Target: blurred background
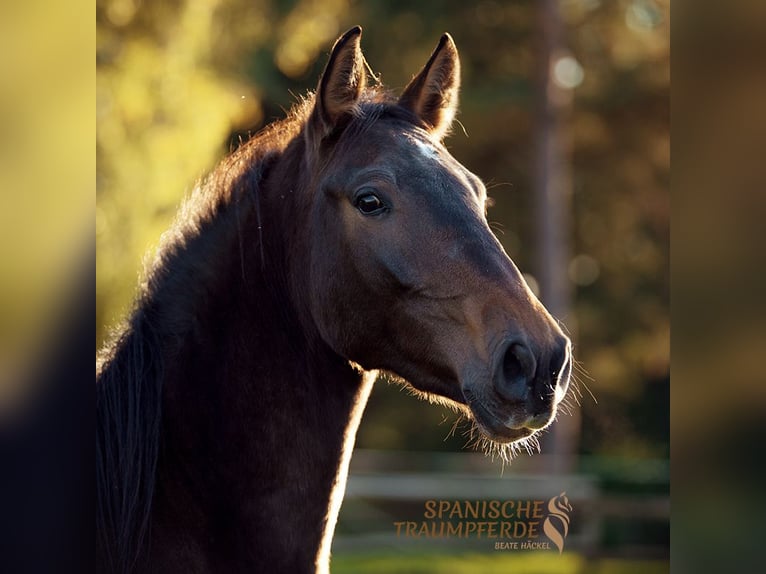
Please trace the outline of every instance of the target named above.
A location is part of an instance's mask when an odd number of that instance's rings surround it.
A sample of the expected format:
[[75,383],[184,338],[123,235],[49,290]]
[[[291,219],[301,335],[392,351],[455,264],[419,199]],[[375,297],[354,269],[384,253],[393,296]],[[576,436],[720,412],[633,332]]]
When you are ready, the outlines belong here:
[[[460,123],[445,143],[456,158],[485,181],[494,203],[488,218],[505,248],[544,303],[565,325],[575,343],[580,393],[572,394],[572,407],[542,439],[542,455],[521,455],[508,466],[467,449],[461,429],[451,435],[453,413],[420,401],[381,379],[377,384],[363,420],[335,540],[333,566],[334,572],[508,572],[666,572],[669,567],[669,261],[670,107],[669,0],[551,0],[411,2],[374,0],[164,0],[97,0],[96,346],[129,310],[145,254],[155,247],[193,183],[247,136],[284,114],[299,94],[314,88],[334,39],[352,25],[362,24],[364,56],[389,88],[401,89],[425,62],[444,30],[453,34],[463,63]],[[393,521],[419,519],[426,498],[551,498],[566,489],[574,508],[565,553],[495,552],[487,542],[396,539]]]

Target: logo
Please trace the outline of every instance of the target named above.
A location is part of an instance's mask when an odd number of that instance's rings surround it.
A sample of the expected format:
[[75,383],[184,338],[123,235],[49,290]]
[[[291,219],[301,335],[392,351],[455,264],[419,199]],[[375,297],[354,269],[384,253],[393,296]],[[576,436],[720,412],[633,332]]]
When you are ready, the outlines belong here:
[[569,525],[569,513],[573,510],[564,491],[561,494],[550,499],[547,506],[548,510],[548,515],[543,524],[543,530],[545,534],[558,549],[560,554],[563,552],[564,544],[568,533]]
[[559,554],[563,552],[565,540],[568,534],[572,507],[565,492],[548,500],[467,500],[435,499],[425,501],[421,515],[412,520],[393,522],[397,538],[430,539],[469,539],[487,540],[496,551],[520,551],[558,550]]

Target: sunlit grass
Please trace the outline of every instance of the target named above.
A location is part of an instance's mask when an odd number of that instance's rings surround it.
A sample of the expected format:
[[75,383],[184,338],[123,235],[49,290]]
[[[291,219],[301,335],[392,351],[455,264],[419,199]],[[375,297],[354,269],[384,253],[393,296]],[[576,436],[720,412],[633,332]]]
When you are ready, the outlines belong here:
[[660,560],[619,560],[605,559],[590,561],[577,554],[565,553],[561,555],[553,553],[498,553],[453,555],[447,554],[423,554],[419,555],[395,554],[355,554],[333,556],[331,571],[335,574],[390,574],[395,572],[405,574],[472,574],[478,572],[485,574],[506,574],[510,572],[521,572],[528,574],[659,574],[669,572],[669,562]]

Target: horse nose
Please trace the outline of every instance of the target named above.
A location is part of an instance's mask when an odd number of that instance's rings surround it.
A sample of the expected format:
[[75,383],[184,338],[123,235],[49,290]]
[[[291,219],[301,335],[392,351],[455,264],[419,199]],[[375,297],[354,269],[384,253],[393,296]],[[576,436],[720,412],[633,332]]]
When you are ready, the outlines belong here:
[[550,363],[552,377],[558,386],[562,387],[561,392],[565,391],[568,385],[572,367],[572,363],[571,342],[567,337],[563,336],[557,342],[554,348]]
[[533,383],[537,364],[534,355],[527,345],[517,340],[513,340],[508,343],[502,356],[499,371],[495,379],[495,386],[497,391],[501,396],[510,401],[524,401],[527,395],[528,389]]
[[494,379],[494,386],[499,395],[508,401],[517,402],[526,401],[531,390],[533,396],[541,395],[543,402],[552,398],[558,386],[558,393],[564,393],[567,389],[572,368],[571,345],[569,339],[565,336],[558,337],[550,348],[538,358],[528,346],[520,340],[514,339],[507,342],[502,353]]

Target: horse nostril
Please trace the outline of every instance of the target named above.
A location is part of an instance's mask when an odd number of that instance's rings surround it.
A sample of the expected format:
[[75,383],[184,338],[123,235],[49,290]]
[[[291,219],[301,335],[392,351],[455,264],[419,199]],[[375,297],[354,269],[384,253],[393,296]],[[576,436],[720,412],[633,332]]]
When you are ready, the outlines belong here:
[[524,400],[526,396],[528,387],[533,383],[536,366],[536,361],[530,349],[521,343],[513,341],[507,348],[503,356],[501,376],[496,387],[501,395],[510,400]]

